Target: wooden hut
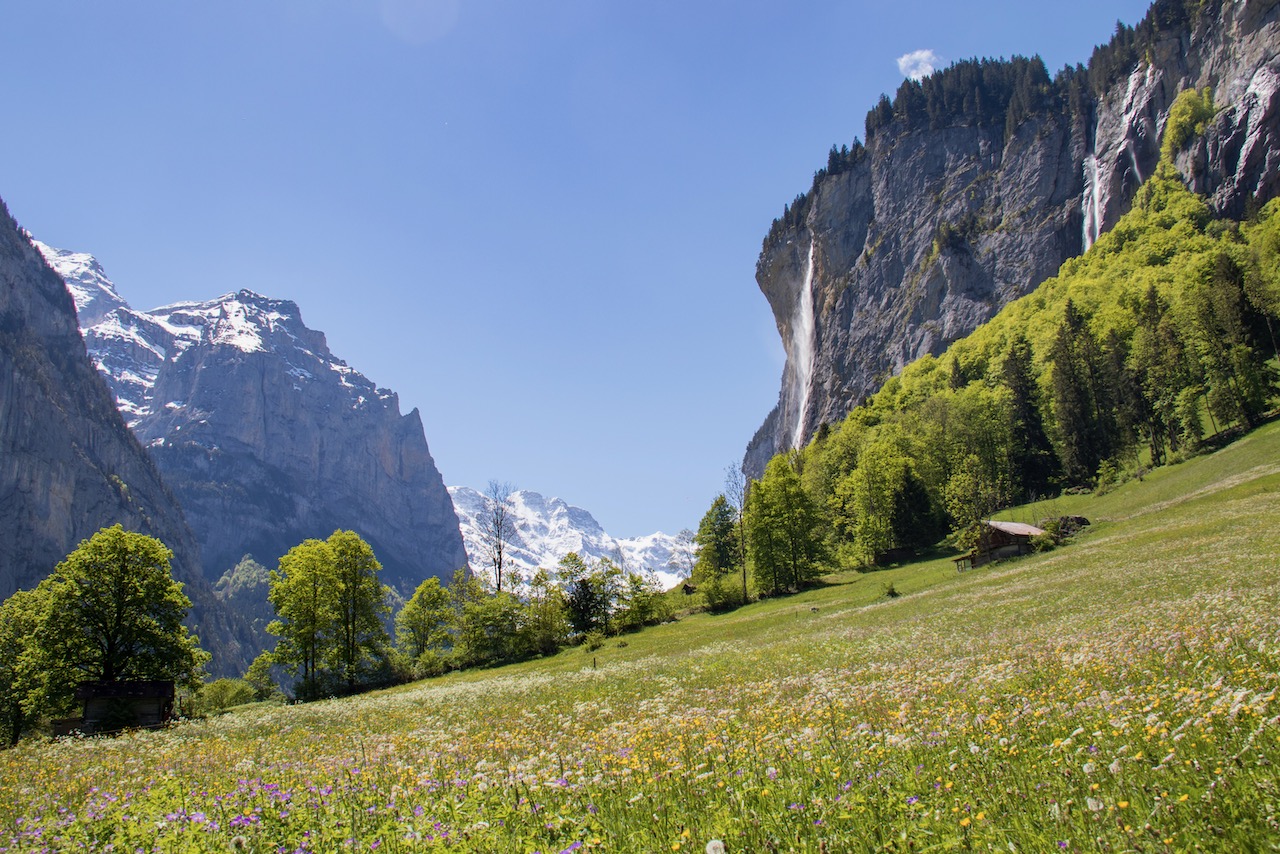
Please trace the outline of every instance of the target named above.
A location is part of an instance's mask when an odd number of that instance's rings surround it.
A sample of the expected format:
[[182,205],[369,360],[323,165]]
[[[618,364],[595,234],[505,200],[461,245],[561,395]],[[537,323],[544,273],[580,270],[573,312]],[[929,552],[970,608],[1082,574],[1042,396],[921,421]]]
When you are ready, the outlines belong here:
[[87,734],[109,733],[129,728],[157,728],[165,725],[172,719],[175,700],[175,683],[170,680],[140,680],[136,681],[102,681],[80,683],[74,697],[83,704],[83,717],[76,719],[68,719],[55,722],[55,734],[64,734],[75,731]]
[[1042,529],[1028,524],[985,519],[981,524],[977,546],[969,553],[953,559],[958,572],[981,566],[996,560],[1027,554],[1035,550],[1031,538],[1045,533]]

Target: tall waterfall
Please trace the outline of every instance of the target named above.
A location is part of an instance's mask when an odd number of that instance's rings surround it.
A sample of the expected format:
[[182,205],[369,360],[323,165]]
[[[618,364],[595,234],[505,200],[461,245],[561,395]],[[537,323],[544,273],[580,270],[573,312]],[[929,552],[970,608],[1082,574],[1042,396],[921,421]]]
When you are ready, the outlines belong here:
[[791,442],[791,446],[798,449],[802,446],[807,424],[807,411],[814,368],[816,337],[813,288],[815,262],[816,237],[811,237],[804,277],[792,318],[792,345],[789,362],[793,377],[793,388],[798,388],[800,392]]
[[1083,226],[1083,250],[1087,251],[1097,239],[1102,228],[1101,195],[1101,188],[1099,184],[1098,165],[1097,157],[1091,153],[1084,160],[1084,194],[1082,200]]

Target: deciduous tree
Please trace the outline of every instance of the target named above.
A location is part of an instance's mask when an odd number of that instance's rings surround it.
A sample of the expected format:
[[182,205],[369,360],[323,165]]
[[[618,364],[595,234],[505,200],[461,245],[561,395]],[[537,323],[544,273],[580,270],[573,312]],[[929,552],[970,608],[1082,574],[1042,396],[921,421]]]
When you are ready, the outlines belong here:
[[44,608],[35,631],[35,642],[45,681],[45,697],[53,708],[66,708],[79,681],[170,680],[192,689],[199,687],[209,655],[199,647],[197,638],[182,624],[192,604],[172,576],[169,563],[172,553],[159,539],[126,530],[119,524],[101,530],[80,544],[39,586]]

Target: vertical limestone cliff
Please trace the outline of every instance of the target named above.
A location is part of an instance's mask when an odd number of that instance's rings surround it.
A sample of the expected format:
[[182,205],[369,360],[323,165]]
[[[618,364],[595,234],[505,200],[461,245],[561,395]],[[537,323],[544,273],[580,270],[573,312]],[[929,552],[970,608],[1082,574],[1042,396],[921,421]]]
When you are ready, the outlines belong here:
[[919,356],[938,353],[1054,273],[1063,262],[1083,252],[1128,209],[1134,193],[1159,160],[1161,135],[1173,101],[1184,88],[1211,88],[1218,111],[1206,132],[1177,151],[1175,161],[1191,189],[1206,195],[1217,212],[1235,217],[1280,190],[1280,4],[1277,0],[1209,0],[1193,11],[1177,0],[1159,0],[1138,26],[1096,50],[1088,68],[1065,69],[1052,80],[1038,60],[960,63],[919,83],[909,82],[868,114],[866,143],[833,156],[767,235],[757,265],[757,282],[772,308],[787,356],[778,403],[751,440],[743,470],[757,477],[773,454],[808,443],[821,425],[839,421],[888,377]]

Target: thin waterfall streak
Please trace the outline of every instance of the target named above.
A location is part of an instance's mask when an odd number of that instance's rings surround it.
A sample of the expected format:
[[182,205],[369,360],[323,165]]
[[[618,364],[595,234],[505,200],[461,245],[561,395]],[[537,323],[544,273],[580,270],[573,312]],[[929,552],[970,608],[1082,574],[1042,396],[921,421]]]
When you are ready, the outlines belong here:
[[1083,223],[1082,243],[1085,251],[1089,249],[1099,236],[1102,224],[1101,201],[1101,191],[1098,174],[1098,162],[1095,154],[1090,154],[1084,159],[1085,180],[1084,197],[1082,201]]
[[793,316],[792,324],[794,376],[800,395],[791,443],[792,448],[801,448],[807,424],[807,411],[810,395],[816,348],[816,328],[814,310],[813,282],[814,278],[816,238],[811,238],[804,278]]

